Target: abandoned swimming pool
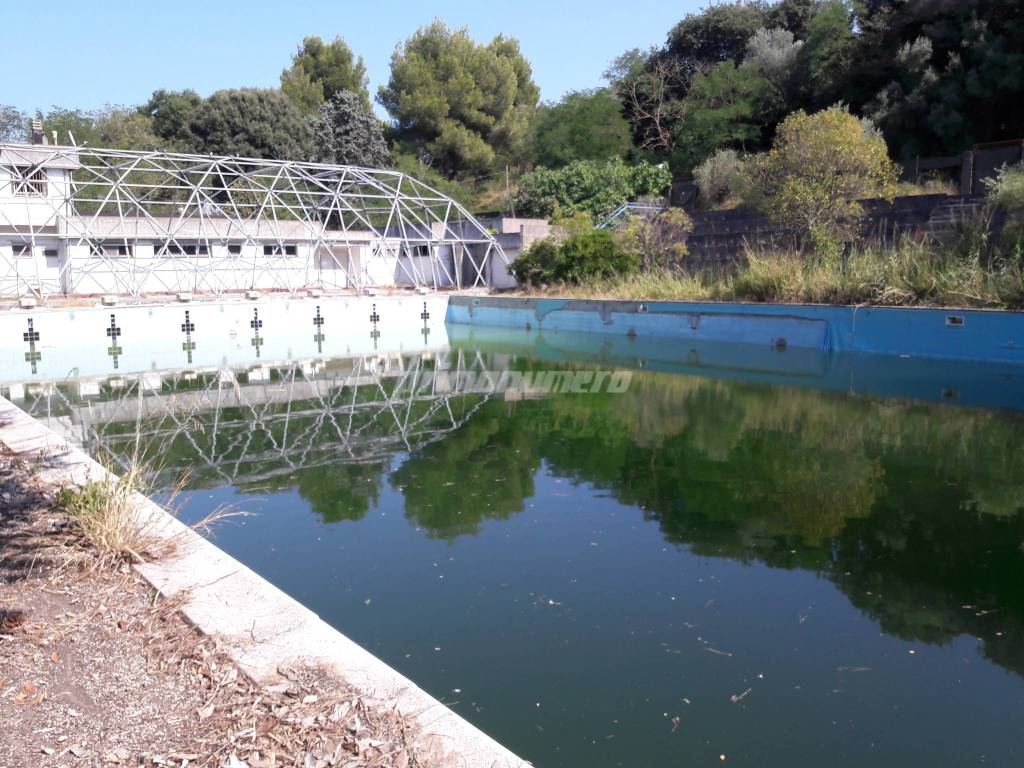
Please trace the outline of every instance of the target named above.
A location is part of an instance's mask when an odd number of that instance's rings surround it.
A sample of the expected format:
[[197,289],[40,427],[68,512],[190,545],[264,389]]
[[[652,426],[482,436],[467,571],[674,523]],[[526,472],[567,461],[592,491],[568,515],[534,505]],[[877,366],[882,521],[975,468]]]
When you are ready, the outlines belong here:
[[[86,338],[123,350],[115,357],[79,344],[48,346],[44,325],[37,358],[5,362],[0,391],[100,456],[160,455],[163,484],[191,468],[187,519],[228,503],[256,514],[219,530],[217,543],[519,754],[541,766],[711,764],[774,766],[1016,764],[1024,748],[1024,373],[1018,365],[949,364],[809,349],[690,343],[443,325],[434,307],[408,299],[402,308],[381,301],[366,334],[334,324],[345,308],[329,304],[260,308],[257,327],[246,304],[182,330],[177,306],[166,317],[167,333],[137,333],[115,316],[116,338],[90,330]],[[502,393],[489,384],[506,372],[629,372],[628,385],[562,392],[536,387]],[[385,324],[399,311],[410,317],[408,333]]]

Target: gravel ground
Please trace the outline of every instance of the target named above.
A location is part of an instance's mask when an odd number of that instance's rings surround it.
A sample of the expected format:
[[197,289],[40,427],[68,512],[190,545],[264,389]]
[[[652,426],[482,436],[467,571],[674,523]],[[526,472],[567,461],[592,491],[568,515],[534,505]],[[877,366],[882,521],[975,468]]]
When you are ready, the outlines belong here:
[[367,706],[358,694],[315,668],[282,669],[279,683],[262,687],[252,683],[219,649],[215,638],[202,636],[182,618],[173,601],[162,600],[126,565],[103,568],[75,534],[74,527],[39,487],[28,466],[0,452],[0,768],[36,766],[228,766],[232,768],[359,766],[419,766],[431,763],[415,746],[415,730],[397,713]]

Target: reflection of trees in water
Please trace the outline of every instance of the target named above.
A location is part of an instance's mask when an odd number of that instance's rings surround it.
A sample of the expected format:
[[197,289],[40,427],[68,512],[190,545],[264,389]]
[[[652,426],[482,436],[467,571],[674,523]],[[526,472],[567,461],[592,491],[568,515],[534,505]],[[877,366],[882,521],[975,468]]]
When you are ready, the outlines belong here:
[[[559,396],[540,401],[508,402],[478,394],[421,393],[412,384],[416,359],[406,359],[393,378],[349,363],[308,382],[294,371],[273,372],[270,382],[225,389],[211,379],[165,386],[166,406],[138,416],[136,402],[124,396],[125,420],[116,408],[95,436],[113,454],[137,444],[170,467],[193,466],[193,486],[233,484],[254,492],[295,488],[326,522],[362,519],[378,501],[385,480],[404,495],[406,517],[432,537],[448,539],[477,532],[485,520],[510,518],[535,494],[534,477],[543,462],[557,475],[593,485],[640,509],[667,539],[700,554],[812,570],[835,582],[853,602],[895,636],[940,643],[964,632],[984,639],[987,656],[1024,675],[1024,423],[1019,416],[965,409],[857,399],[803,389],[777,388],[655,373],[636,373],[627,393]],[[394,455],[412,453],[389,475]],[[292,395],[270,397],[287,385]]]
[[426,447],[392,474],[390,483],[403,492],[407,519],[426,529],[430,537],[451,538],[459,535],[476,533],[483,519],[504,519],[523,509],[524,500],[534,494],[533,477],[539,466],[540,446],[535,435],[517,428],[515,418],[502,418],[507,404],[497,402],[467,422],[457,433],[456,439],[439,441]]
[[669,540],[699,553],[815,570],[836,583],[852,601],[894,635],[919,641],[944,642],[964,633],[984,638],[986,655],[1004,666],[1024,674],[1024,571],[1024,424],[1019,417],[975,410],[856,399],[799,389],[773,388],[675,376],[638,374],[626,394],[567,396],[540,402],[488,403],[463,429],[409,459],[391,480],[405,490],[407,515],[439,536],[450,537],[475,531],[483,519],[518,512],[533,492],[531,477],[542,460],[555,474],[606,489],[622,502],[639,506]]

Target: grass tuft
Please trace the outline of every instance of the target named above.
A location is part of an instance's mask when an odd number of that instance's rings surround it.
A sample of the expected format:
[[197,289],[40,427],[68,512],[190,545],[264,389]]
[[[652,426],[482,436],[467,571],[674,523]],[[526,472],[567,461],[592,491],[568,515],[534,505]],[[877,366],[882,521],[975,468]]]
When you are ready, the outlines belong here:
[[[161,532],[165,522],[140,502],[153,491],[149,479],[157,474],[138,458],[132,458],[119,467],[120,476],[107,467],[101,480],[87,482],[78,487],[64,488],[58,492],[57,503],[69,516],[74,530],[81,538],[97,568],[116,568],[126,563],[138,564],[160,559],[171,554],[177,545],[177,537]],[[231,517],[248,516],[247,512],[227,506],[222,506],[189,527],[201,535],[210,536],[215,525]],[[186,486],[187,478],[182,476],[161,505],[173,516],[177,514],[175,500]]]
[[58,492],[57,504],[68,514],[75,529],[97,556],[99,566],[117,566],[124,562],[142,563],[163,555],[163,545],[155,530],[156,521],[139,504],[137,494],[146,491],[145,473],[139,464],[133,464],[120,476],[106,471],[102,480],[88,482],[77,488],[64,488]]

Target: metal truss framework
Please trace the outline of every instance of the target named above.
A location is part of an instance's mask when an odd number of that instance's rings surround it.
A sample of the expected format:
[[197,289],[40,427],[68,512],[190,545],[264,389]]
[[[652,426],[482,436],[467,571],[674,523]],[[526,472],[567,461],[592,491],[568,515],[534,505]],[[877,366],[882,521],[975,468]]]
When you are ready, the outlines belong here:
[[[459,203],[414,178],[393,170],[247,158],[0,143],[0,158],[10,180],[0,183],[0,237],[32,248],[34,272],[12,255],[6,267],[37,293],[74,293],[95,272],[115,281],[117,292],[131,294],[200,290],[214,293],[260,287],[293,291],[313,287],[365,287],[395,283],[435,288],[486,286],[492,259],[507,267],[508,260],[493,236]],[[49,273],[38,246],[56,239],[65,245],[58,280]],[[65,169],[64,183],[55,183],[39,172],[53,167]],[[71,258],[72,246],[85,257]],[[390,283],[380,276],[394,275]]]
[[[331,369],[332,362],[294,363],[257,369],[263,374],[274,370],[273,380],[240,382],[235,370],[197,372],[179,371],[111,379],[119,385],[100,401],[75,397],[72,385],[40,386],[38,394],[20,405],[28,413],[59,431],[94,455],[126,470],[134,457],[159,457],[157,490],[173,488],[182,477],[190,476],[190,487],[258,484],[311,467],[340,462],[365,464],[387,460],[396,453],[418,450],[458,429],[494,394],[494,383],[482,354],[459,351],[434,355],[429,365],[423,356],[388,355],[350,359],[344,370]],[[478,372],[484,380],[469,388],[458,386],[468,372]]]

